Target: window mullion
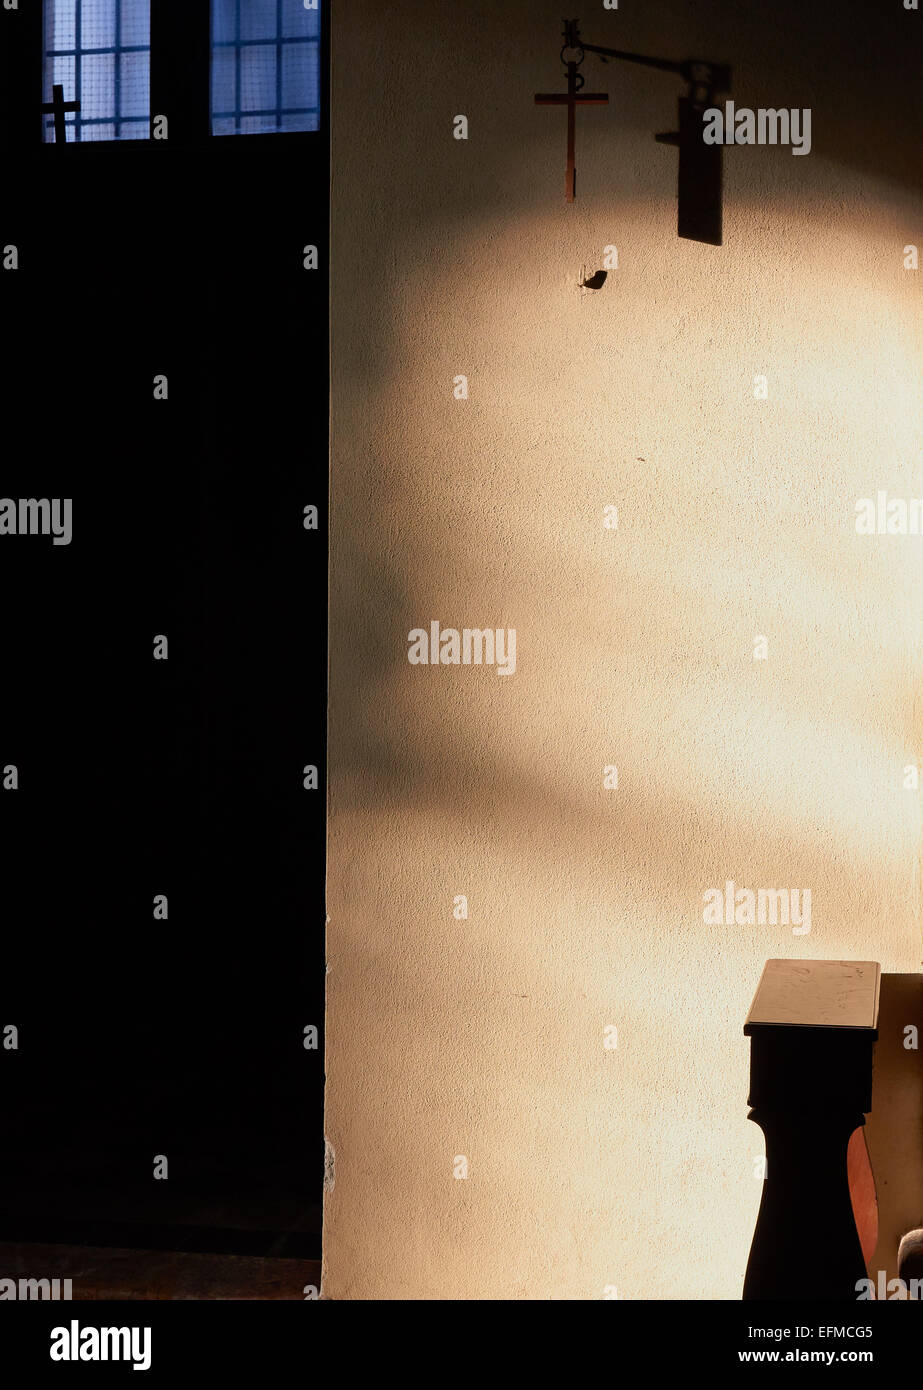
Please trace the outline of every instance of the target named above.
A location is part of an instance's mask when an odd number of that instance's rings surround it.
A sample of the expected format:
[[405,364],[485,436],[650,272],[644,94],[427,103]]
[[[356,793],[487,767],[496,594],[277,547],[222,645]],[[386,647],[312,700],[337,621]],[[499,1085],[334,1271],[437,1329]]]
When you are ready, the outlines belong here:
[[195,143],[208,138],[210,131],[210,0],[151,0],[151,117],[167,116],[169,143]]

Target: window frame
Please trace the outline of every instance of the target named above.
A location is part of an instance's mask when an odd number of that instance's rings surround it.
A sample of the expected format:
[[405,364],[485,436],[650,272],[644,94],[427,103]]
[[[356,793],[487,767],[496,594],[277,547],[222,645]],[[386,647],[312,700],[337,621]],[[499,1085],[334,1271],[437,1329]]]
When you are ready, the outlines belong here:
[[[196,146],[246,148],[267,138],[286,142],[329,141],[329,106],[328,97],[330,0],[320,0],[320,21],[318,83],[319,124],[317,130],[244,132],[213,135],[211,125],[211,0],[151,0],[150,56],[151,130],[147,136],[67,142],[68,150],[96,150],[95,158],[107,157],[99,152],[122,148]],[[0,43],[6,61],[0,62],[0,78],[11,98],[3,113],[0,134],[3,145],[36,145],[55,152],[57,143],[44,138],[43,88],[45,59],[43,5],[36,4],[27,10],[8,12],[24,19],[9,43]],[[168,138],[153,139],[153,122],[159,115],[168,117]]]
[[[237,106],[234,111],[211,116],[212,120],[234,120],[238,127],[240,122],[259,115],[275,114],[281,117],[284,113],[283,99],[284,73],[283,56],[286,50],[295,51],[299,48],[316,46],[318,61],[318,76],[320,80],[322,65],[322,36],[293,35],[285,36],[281,31],[281,2],[276,0],[276,32],[273,37],[240,38],[215,42],[213,37],[210,42],[210,58],[217,47],[235,51],[236,66]],[[276,100],[274,105],[261,112],[248,112],[240,106],[241,61],[244,49],[276,48],[277,52],[276,75]],[[243,135],[288,134],[314,134],[316,131],[266,131],[244,132],[237,128],[232,132],[222,132],[217,138],[239,138]],[[323,107],[323,96],[319,79],[317,97],[317,118],[320,125]],[[324,0],[320,0],[319,17],[323,19],[325,7]],[[236,0],[239,26],[241,11],[241,0]]]
[[[150,41],[145,45],[122,45],[119,31],[121,14],[120,6],[128,0],[114,0],[116,34],[114,45],[95,48],[83,48],[79,31],[81,17],[80,8],[81,0],[76,0],[74,50],[48,50],[44,22],[44,13],[48,0],[37,0],[42,13],[42,46],[43,90],[44,94],[44,70],[46,61],[52,56],[73,57],[75,74],[82,67],[77,61],[78,55],[92,57],[137,52],[150,53]],[[78,111],[69,125],[76,124],[81,131],[85,126],[102,125],[113,125],[117,132],[120,125],[148,123],[148,135],[134,137],[138,142],[150,139],[150,117],[125,115],[116,112],[112,116],[96,117],[85,117]],[[43,112],[42,143],[57,143],[48,139],[48,130],[53,119],[50,113]],[[129,142],[134,138],[117,134],[111,139],[99,143]],[[81,101],[81,86],[75,79],[75,89],[72,94],[73,99]],[[115,64],[116,73],[120,71],[120,64]],[[65,91],[65,101],[72,99]],[[84,143],[83,139],[67,143]]]

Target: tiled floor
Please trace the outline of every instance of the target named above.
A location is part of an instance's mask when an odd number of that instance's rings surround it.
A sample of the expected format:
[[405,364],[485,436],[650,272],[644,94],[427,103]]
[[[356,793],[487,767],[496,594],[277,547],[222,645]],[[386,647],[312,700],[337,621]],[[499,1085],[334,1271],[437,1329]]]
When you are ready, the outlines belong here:
[[73,1300],[299,1300],[317,1296],[320,1284],[320,1261],[122,1249],[27,1243],[0,1243],[0,1279],[71,1279]]

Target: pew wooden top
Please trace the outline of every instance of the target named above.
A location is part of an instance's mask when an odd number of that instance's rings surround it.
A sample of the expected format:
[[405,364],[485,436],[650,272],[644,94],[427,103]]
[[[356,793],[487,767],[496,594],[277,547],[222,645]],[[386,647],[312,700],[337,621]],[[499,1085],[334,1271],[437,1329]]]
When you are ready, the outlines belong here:
[[844,961],[771,959],[766,961],[744,1028],[744,1033],[749,1036],[755,1029],[784,1027],[877,1030],[881,965],[872,961]]

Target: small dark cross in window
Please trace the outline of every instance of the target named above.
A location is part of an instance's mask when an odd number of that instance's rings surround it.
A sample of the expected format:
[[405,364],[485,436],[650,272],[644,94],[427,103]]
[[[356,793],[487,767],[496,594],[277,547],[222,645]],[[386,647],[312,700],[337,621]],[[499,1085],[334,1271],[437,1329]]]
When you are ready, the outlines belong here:
[[53,113],[54,119],[55,143],[66,143],[66,130],[65,113],[71,111],[80,111],[80,101],[64,102],[64,85],[54,84],[52,102],[42,106],[43,113]]

